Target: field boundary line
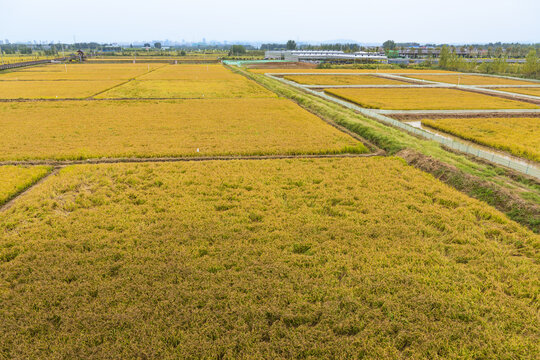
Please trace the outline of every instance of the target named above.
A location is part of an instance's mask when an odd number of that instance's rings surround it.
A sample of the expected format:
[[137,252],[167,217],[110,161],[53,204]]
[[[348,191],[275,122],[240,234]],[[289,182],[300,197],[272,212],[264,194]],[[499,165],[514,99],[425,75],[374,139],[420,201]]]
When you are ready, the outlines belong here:
[[122,86],[130,82],[135,80],[139,77],[153,72],[164,67],[168,66],[168,64],[164,64],[164,65],[157,67],[154,69],[150,70],[145,73],[137,75],[133,77],[122,83],[116,85],[107,89],[100,91],[88,97],[88,99],[90,98],[94,98],[94,97],[111,90],[118,87]]
[[[360,142],[370,150],[376,153],[386,154],[386,152],[374,144],[365,139],[341,125],[332,120],[331,120],[316,113],[312,110],[293,99],[287,98],[289,100],[293,102],[303,109],[320,119],[324,122],[342,132],[350,136],[356,140]],[[243,76],[250,81],[252,81],[275,94],[279,97],[282,97],[276,93],[270,88],[260,83],[255,80],[250,78],[243,73],[238,71],[229,65],[224,63],[224,66],[234,73]]]
[[123,158],[101,158],[78,160],[24,160],[0,161],[0,166],[9,165],[48,165],[56,167],[62,167],[70,165],[99,164],[130,163],[155,163],[178,162],[222,161],[247,160],[266,160],[289,159],[308,159],[341,158],[356,158],[380,156],[384,156],[386,154],[382,149],[377,152],[360,154],[343,153],[341,154],[313,154],[269,155],[237,156],[214,156],[192,157],[171,157]]
[[450,115],[462,115],[475,114],[482,115],[489,114],[500,115],[513,114],[536,115],[540,115],[540,109],[486,109],[444,110],[400,110],[378,109],[370,109],[371,111],[379,114],[390,115],[404,115],[408,114],[417,115],[445,114]]
[[0,206],[0,213],[5,211],[12,207],[16,201],[18,199],[28,192],[36,186],[40,184],[50,177],[57,174],[64,166],[54,166],[48,173],[43,176],[38,180],[27,187],[21,191],[15,194]]
[[[429,140],[437,141],[442,147],[446,147],[455,151],[474,156],[500,166],[506,167],[535,178],[540,179],[540,169],[533,165],[519,161],[515,161],[507,156],[503,156],[494,151],[486,151],[460,141],[456,141],[449,138],[433,134],[421,129],[416,128],[408,124],[392,118],[385,116],[383,112],[371,109],[363,108],[351,102],[336,98],[314,90],[306,88],[294,82],[274,76],[271,74],[265,74],[265,76],[324,99],[334,102],[384,124],[395,127],[407,132]],[[540,112],[540,109],[530,109],[536,112]],[[517,109],[511,109],[509,110],[520,111]],[[440,110],[433,111],[440,113]]]
[[[281,80],[292,81],[284,78],[284,76],[291,75],[344,75],[348,76],[353,75],[370,75],[406,83],[410,85],[402,84],[396,84],[348,85],[336,85],[302,84],[291,81],[302,87],[310,89],[339,88],[446,88],[479,93],[485,95],[521,101],[537,105],[540,104],[540,97],[526,94],[507,92],[493,89],[498,87],[517,88],[540,87],[540,81],[532,79],[530,80],[539,84],[521,85],[465,85],[446,83],[430,80],[411,78],[406,77],[403,75],[412,75],[403,73],[364,73],[360,74],[348,73],[311,73],[307,74],[297,73],[293,74],[271,73],[266,73],[263,75],[277,77]],[[525,79],[483,74],[458,73],[446,74],[421,74],[424,75],[454,75],[465,76],[478,75],[490,77],[524,81],[530,81]]]

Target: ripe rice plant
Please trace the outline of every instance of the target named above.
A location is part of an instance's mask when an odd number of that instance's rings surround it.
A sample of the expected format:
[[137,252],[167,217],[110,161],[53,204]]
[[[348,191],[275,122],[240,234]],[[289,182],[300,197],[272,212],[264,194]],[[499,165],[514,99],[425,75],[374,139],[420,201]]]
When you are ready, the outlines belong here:
[[221,98],[263,98],[276,97],[276,95],[257,84],[244,78],[240,78],[232,80],[192,80],[188,81],[154,80],[140,80],[131,81],[125,84],[102,93],[97,96],[99,98],[179,98],[183,99],[198,98],[212,99]]
[[46,166],[36,166],[26,167],[5,165],[7,166],[0,166],[0,206],[17,194],[43,177],[50,171],[50,167]]
[[0,144],[0,160],[24,159],[77,159],[103,157],[133,157],[242,155],[369,152],[360,142],[329,125],[289,100],[274,98],[260,99],[238,99],[171,101],[89,101],[5,103],[0,105],[0,126],[2,133]]
[[452,73],[453,71],[425,69],[310,69],[312,68],[305,69],[301,69],[295,68],[291,69],[283,68],[279,68],[279,65],[276,65],[276,68],[266,68],[260,69],[254,68],[250,68],[249,71],[262,74],[267,73]]
[[302,84],[311,85],[392,85],[407,84],[404,82],[390,79],[377,76],[365,75],[360,76],[350,75],[290,75],[283,78]]
[[444,83],[454,84],[469,85],[516,85],[539,84],[539,83],[532,82],[523,80],[518,80],[503,78],[489,76],[473,75],[415,75],[413,76],[406,76],[408,77],[416,79],[432,81]]
[[0,81],[0,99],[35,99],[74,98],[81,99],[89,97],[101,91],[106,90],[123,82],[119,80],[81,81],[76,81]]
[[540,87],[533,87],[529,88],[497,88],[496,90],[512,93],[522,94],[535,96],[540,97]]
[[509,152],[514,155],[536,161],[540,161],[540,118],[448,118],[446,119],[426,119],[422,120],[422,124],[457,136],[480,144]]
[[539,351],[538,284],[540,239],[484,203],[469,198],[395,158],[241,161],[170,164],[120,164],[71,166],[35,188],[0,217],[0,345],[1,358],[69,358],[73,353],[82,358],[135,357],[160,358],[356,358],[360,353],[372,358],[511,358],[516,354],[523,358],[534,358]]
[[143,80],[188,80],[193,81],[216,80],[246,80],[242,76],[234,73],[227,69],[222,64],[180,64],[176,65],[167,65],[155,71],[142,76],[138,79]]
[[125,80],[142,75],[149,71],[165,66],[163,64],[88,64],[64,64],[46,65],[34,67],[18,69],[14,71],[0,73],[0,81],[5,80],[48,80],[52,81],[61,80]]
[[448,110],[471,109],[537,109],[539,106],[529,103],[476,93],[454,89],[434,88],[340,88],[336,89],[325,89],[326,93],[330,94],[357,104],[363,107],[368,108],[398,110],[437,110],[441,109]]

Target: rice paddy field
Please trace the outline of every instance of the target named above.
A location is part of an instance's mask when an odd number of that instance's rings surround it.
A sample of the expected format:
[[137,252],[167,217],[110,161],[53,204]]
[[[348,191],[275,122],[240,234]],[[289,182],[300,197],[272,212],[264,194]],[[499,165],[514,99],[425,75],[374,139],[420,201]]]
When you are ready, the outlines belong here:
[[18,166],[6,165],[4,166],[0,166],[0,206],[8,200],[31,185],[49,172],[51,168],[48,166]]
[[467,85],[539,85],[540,83],[531,81],[520,80],[498,77],[491,76],[471,75],[412,75],[414,76],[407,75],[408,78],[439,82],[443,83]]
[[353,357],[360,353],[369,358],[399,357],[458,358],[466,356],[496,358],[533,354],[539,350],[537,312],[538,238],[483,204],[466,197],[394,158],[242,161],[171,164],[122,164],[67,167],[11,208],[0,221],[2,251],[11,260],[0,263],[0,349],[5,357],[109,357],[188,358],[278,358]]
[[235,74],[220,64],[180,64],[176,65],[169,65],[161,67],[157,70],[139,77],[140,80],[172,80],[195,81],[211,80],[214,81],[226,81],[244,79],[242,76]]
[[228,99],[173,101],[128,101],[46,102],[0,103],[0,126],[3,130],[3,138],[0,144],[0,160],[27,159],[76,159],[110,157],[150,157],[283,154],[362,152],[368,151],[360,142],[329,125],[289,100],[274,97],[262,99]]
[[408,84],[405,82],[391,79],[377,76],[365,75],[291,75],[289,76],[284,76],[284,79],[307,85],[393,85]]
[[2,54],[1,60],[0,61],[0,65],[11,64],[22,62],[27,62],[41,60],[55,59],[56,58],[61,57],[60,55],[56,56],[52,56],[40,54],[27,55],[17,54]]
[[533,87],[529,88],[498,88],[495,90],[503,91],[511,93],[523,94],[528,95],[536,96],[540,97],[540,87]]
[[4,72],[0,72],[0,81],[5,80],[47,80],[51,81],[64,80],[126,80],[140,76],[158,68],[164,66],[164,64],[88,64],[60,64],[44,65],[20,69],[15,71]]
[[352,102],[367,108],[397,110],[438,110],[481,109],[539,109],[537,105],[525,102],[454,89],[436,88],[339,88],[335,89],[325,89],[324,91],[329,94]]
[[44,99],[67,98],[75,98],[80,99],[90,97],[101,92],[123,83],[118,80],[81,81],[77,80],[72,81],[0,81],[0,99]]
[[[457,359],[536,359],[539,352],[540,236],[487,204],[471,198],[436,179],[353,135],[298,98],[292,101],[221,65],[81,64],[68,69],[69,79],[53,65],[0,74],[0,86],[28,84],[24,90],[31,101],[18,101],[6,86],[9,101],[0,102],[0,204],[9,203],[0,209],[0,359],[215,359],[360,359],[402,358]],[[406,93],[391,96],[370,90],[360,97],[375,105],[407,107],[452,105],[527,106],[531,104],[461,91]],[[65,85],[63,98],[86,97],[81,83],[114,82],[85,100],[39,100],[40,86]],[[529,126],[517,125],[523,140]]]
[[229,80],[176,81],[166,80],[135,80],[100,94],[97,98],[189,98],[260,98],[276,97],[274,94],[254,83],[244,78]]
[[408,74],[413,73],[431,73],[452,73],[452,71],[443,70],[421,69],[328,69],[306,68],[294,68],[290,69],[284,68],[279,68],[279,64],[274,68],[250,68],[249,71],[262,74],[267,73],[404,73]]
[[446,132],[471,141],[498,149],[506,151],[516,156],[523,157],[535,161],[540,161],[540,118],[514,118],[459,118],[437,119],[426,119],[422,120],[422,124],[432,128]]

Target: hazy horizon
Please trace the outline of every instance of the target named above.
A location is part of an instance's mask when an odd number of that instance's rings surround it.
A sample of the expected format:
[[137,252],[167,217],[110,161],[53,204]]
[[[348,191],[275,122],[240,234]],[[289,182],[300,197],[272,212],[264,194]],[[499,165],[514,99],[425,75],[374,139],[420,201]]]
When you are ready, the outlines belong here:
[[275,0],[266,7],[244,0],[234,0],[227,2],[207,1],[203,3],[184,3],[168,0],[159,0],[139,2],[120,0],[115,2],[96,0],[90,3],[76,3],[65,0],[45,2],[34,0],[23,0],[18,2],[8,2],[2,5],[3,18],[0,24],[0,39],[12,42],[42,41],[53,42],[86,42],[125,43],[166,39],[179,42],[200,42],[204,38],[209,42],[281,42],[291,39],[302,42],[326,42],[339,39],[349,39],[354,42],[377,44],[389,39],[399,42],[467,44],[474,43],[506,42],[534,43],[540,41],[540,28],[537,23],[537,15],[540,11],[540,2],[531,0],[518,0],[507,6],[498,6],[492,1],[483,0],[475,1],[455,0],[450,8],[446,5],[425,0],[404,3],[397,0],[390,0],[384,3],[346,0],[335,6],[330,6],[327,1],[315,0],[308,4],[281,0]]

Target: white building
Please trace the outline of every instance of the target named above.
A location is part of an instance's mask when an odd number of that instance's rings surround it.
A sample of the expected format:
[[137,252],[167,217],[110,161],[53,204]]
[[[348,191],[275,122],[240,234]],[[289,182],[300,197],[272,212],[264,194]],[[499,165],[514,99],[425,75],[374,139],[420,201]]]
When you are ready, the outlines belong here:
[[372,60],[382,62],[387,62],[388,58],[384,53],[376,53],[364,52],[346,53],[342,51],[330,51],[308,50],[285,50],[281,51],[265,51],[265,59],[283,60],[292,62],[305,61],[317,61],[340,60]]

